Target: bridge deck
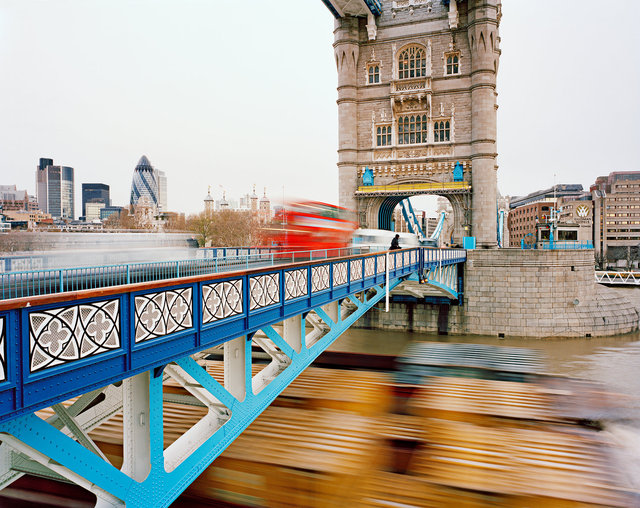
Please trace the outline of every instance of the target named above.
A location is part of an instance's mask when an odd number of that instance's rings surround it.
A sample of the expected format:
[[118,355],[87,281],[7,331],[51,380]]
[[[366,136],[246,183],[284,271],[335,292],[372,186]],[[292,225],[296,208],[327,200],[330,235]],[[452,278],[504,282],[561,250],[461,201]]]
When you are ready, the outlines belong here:
[[[168,363],[177,358],[183,357],[303,313],[384,283],[386,275],[385,254],[371,254],[315,262],[297,263],[288,265],[83,291],[0,301],[0,422]],[[406,249],[390,254],[389,276],[392,281],[415,272],[422,266],[432,267],[462,262],[466,258],[464,250]]]

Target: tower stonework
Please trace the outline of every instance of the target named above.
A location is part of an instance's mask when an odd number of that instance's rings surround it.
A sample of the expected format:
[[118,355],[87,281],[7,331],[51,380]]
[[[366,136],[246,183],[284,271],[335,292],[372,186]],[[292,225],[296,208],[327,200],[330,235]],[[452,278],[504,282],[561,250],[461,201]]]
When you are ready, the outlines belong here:
[[348,17],[341,20],[336,20],[335,41],[334,46],[335,58],[338,71],[338,100],[339,138],[338,158],[340,205],[353,209],[357,208],[354,195],[357,175],[358,157],[358,89],[357,70],[359,59],[359,50],[361,34],[360,19],[355,17]]
[[[479,247],[494,247],[497,243],[496,224],[497,172],[496,125],[496,78],[500,53],[498,28],[501,12],[501,0],[382,0],[380,16],[336,15],[334,51],[338,75],[339,140],[338,159],[340,205],[358,210],[362,227],[384,227],[384,214],[391,215],[394,205],[409,195],[436,194],[444,196],[451,202],[455,222],[454,243],[460,243],[463,236],[475,236]],[[410,192],[398,191],[395,195],[362,191],[362,177],[366,168],[371,170],[376,186],[394,185],[415,186]],[[460,162],[464,173],[464,182],[453,183],[453,168]]]

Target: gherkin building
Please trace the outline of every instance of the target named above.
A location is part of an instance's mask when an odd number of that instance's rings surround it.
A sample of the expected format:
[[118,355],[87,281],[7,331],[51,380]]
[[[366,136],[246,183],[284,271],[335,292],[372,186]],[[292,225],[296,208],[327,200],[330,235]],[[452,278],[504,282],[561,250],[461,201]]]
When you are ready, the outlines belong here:
[[143,155],[136,166],[134,172],[132,184],[130,202],[131,205],[136,205],[142,197],[147,199],[149,203],[157,207],[158,205],[158,184],[155,171],[146,155]]

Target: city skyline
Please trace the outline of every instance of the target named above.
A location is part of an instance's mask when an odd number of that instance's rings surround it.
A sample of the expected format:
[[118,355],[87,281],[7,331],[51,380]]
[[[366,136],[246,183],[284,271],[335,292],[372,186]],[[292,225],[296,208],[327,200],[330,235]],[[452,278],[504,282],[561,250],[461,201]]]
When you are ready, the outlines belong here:
[[[11,78],[0,83],[3,118],[0,131],[6,144],[0,155],[1,181],[35,193],[33,166],[41,156],[75,168],[77,203],[80,183],[98,181],[111,186],[113,204],[127,204],[133,166],[143,152],[168,175],[168,210],[190,213],[200,212],[208,184],[221,193],[220,184],[231,195],[242,195],[252,183],[267,183],[276,202],[283,184],[288,195],[337,203],[337,78],[333,56],[333,19],[321,1],[302,6],[286,0],[277,12],[255,1],[246,6],[224,5],[228,22],[210,30],[209,21],[220,10],[210,3],[194,1],[176,10],[170,2],[144,2],[126,5],[118,2],[101,7],[70,0],[52,6],[28,1],[8,1],[0,9],[0,65]],[[638,168],[640,128],[634,120],[640,115],[640,100],[635,92],[640,86],[640,38],[631,25],[640,7],[630,0],[605,9],[596,1],[560,4],[544,1],[526,5],[504,2],[501,27],[502,53],[498,84],[498,184],[501,194],[520,195],[558,183],[581,183],[586,189],[599,175]],[[290,61],[309,63],[303,72],[291,72]],[[285,12],[295,12],[299,23],[288,23]],[[49,26],[56,26],[56,38],[47,37]]]

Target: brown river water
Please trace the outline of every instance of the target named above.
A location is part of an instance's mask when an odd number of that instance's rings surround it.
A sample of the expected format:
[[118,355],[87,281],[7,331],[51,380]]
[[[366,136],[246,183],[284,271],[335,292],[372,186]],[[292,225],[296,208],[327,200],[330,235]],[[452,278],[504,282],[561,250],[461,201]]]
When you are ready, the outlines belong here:
[[616,446],[619,466],[631,488],[640,490],[640,332],[625,335],[602,338],[557,339],[503,338],[480,336],[436,335],[403,332],[360,329],[350,329],[329,348],[338,351],[361,352],[398,356],[411,341],[425,341],[451,343],[471,343],[536,349],[544,355],[548,373],[577,378],[598,382],[611,392],[626,395],[624,406],[612,414],[603,414],[599,419],[604,423],[604,431]]

